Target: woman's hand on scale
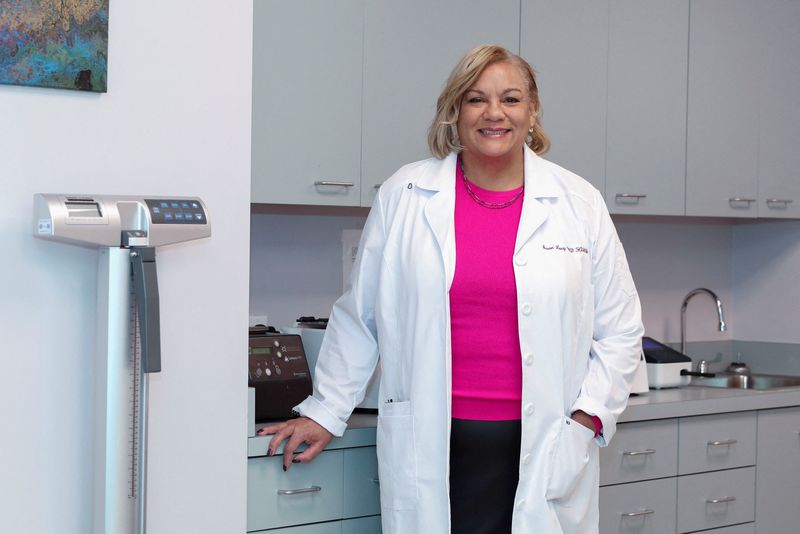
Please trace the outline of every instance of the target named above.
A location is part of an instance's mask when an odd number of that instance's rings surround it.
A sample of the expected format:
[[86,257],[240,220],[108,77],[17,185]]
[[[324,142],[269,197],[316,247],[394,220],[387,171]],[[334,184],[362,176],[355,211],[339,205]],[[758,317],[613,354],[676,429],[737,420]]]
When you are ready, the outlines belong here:
[[[284,456],[283,463],[284,472],[290,468],[292,463],[308,462],[317,456],[328,444],[334,438],[331,433],[313,420],[306,417],[301,417],[284,422],[266,426],[258,431],[256,435],[273,435],[268,447],[267,456],[273,456],[282,442],[286,441],[283,452]],[[294,457],[294,451],[302,444],[309,445],[306,449]]]

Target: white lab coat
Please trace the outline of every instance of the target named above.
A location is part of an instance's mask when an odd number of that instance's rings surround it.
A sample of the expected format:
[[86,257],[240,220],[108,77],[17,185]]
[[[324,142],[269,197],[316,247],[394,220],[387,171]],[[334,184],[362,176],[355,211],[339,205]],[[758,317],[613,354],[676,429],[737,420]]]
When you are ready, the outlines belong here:
[[[624,253],[600,193],[583,179],[524,148],[525,192],[513,259],[518,298],[522,377],[520,478],[514,503],[513,534],[589,533],[598,531],[598,450],[614,435],[617,417],[624,409],[641,348],[642,327],[639,301]],[[314,394],[296,408],[337,435],[342,435],[351,411],[360,401],[380,355],[381,375],[377,437],[383,534],[443,534],[449,532],[449,433],[451,414],[451,342],[448,292],[454,276],[455,258],[454,221],[456,154],[441,159],[429,159],[404,166],[382,185],[364,228],[350,289],[335,303],[315,371]],[[603,424],[603,435],[594,440],[592,432],[568,418],[577,409],[599,416]],[[486,343],[492,343],[491,323],[487,320]]]

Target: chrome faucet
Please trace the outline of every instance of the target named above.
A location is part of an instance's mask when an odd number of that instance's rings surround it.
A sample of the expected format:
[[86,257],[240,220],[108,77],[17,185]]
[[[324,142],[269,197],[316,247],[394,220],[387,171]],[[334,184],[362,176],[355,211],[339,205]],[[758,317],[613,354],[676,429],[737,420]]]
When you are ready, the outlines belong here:
[[686,354],[686,340],[685,336],[686,326],[686,311],[689,300],[696,295],[700,293],[706,293],[712,297],[715,301],[717,309],[719,324],[718,328],[720,332],[724,332],[727,327],[724,319],[722,303],[717,295],[712,291],[706,288],[696,288],[688,293],[684,299],[681,308],[681,353]]

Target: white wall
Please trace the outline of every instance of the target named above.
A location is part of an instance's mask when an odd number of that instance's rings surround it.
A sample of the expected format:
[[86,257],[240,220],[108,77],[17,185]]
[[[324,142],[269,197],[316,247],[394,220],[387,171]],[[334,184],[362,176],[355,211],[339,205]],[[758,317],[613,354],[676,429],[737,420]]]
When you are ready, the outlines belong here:
[[[709,287],[721,297],[731,329],[723,334],[717,331],[715,306],[709,297],[700,294],[692,300],[687,312],[687,339],[691,341],[731,339],[738,325],[733,300],[731,266],[732,244],[732,226],[721,223],[679,222],[651,222],[641,218],[636,222],[616,222],[641,299],[647,335],[670,342],[679,342],[680,308],[684,296],[695,287]],[[255,213],[252,217],[251,254],[251,314],[268,314],[270,323],[277,326],[290,324],[300,315],[328,316],[331,306],[342,290],[341,233],[344,228],[362,228],[364,219],[353,216],[313,216]]]
[[736,226],[734,230],[733,276],[735,291],[734,295],[737,314],[741,324],[737,331],[737,338],[750,341],[766,341],[788,343],[800,343],[800,221],[783,221]]
[[276,326],[291,326],[300,315],[328,317],[333,303],[342,294],[342,230],[347,229],[362,229],[367,217],[359,215],[318,215],[263,213],[254,213],[251,218],[250,315],[267,315],[269,324]]
[[704,287],[712,290],[721,298],[729,330],[719,333],[716,307],[711,297],[703,294],[693,297],[687,309],[686,341],[703,341],[733,339],[739,335],[738,311],[734,303],[731,259],[732,255],[732,226],[723,223],[671,220],[667,222],[660,220],[645,222],[617,222],[616,226],[627,255],[629,264],[641,301],[646,335],[662,341],[675,342],[680,341],[680,310],[682,302],[688,292],[695,288]]
[[86,534],[92,530],[92,375],[95,327],[96,251],[36,240],[32,236],[32,195],[37,192],[55,192],[202,196],[209,206],[214,235],[208,240],[158,249],[162,326],[163,372],[150,380],[149,533],[244,533],[246,513],[246,339],[244,335],[248,304],[250,113],[252,0],[218,3],[181,0],[166,2],[110,2],[109,93],[101,95],[57,90],[0,86],[0,189],[3,198],[0,213],[0,344],[0,418],[3,430],[0,446],[0,532],[7,534]]

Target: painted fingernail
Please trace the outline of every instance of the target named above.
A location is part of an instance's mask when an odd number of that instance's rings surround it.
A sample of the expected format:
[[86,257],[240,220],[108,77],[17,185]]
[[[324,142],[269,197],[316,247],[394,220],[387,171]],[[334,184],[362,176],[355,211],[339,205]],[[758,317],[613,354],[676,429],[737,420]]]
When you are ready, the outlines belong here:
[[274,455],[274,451],[272,449],[268,449],[267,455],[269,456],[273,456]]
[[286,465],[283,465],[283,471],[286,472],[288,468],[287,467]]
[[293,463],[301,463],[301,460],[297,459],[293,459],[292,462]]

